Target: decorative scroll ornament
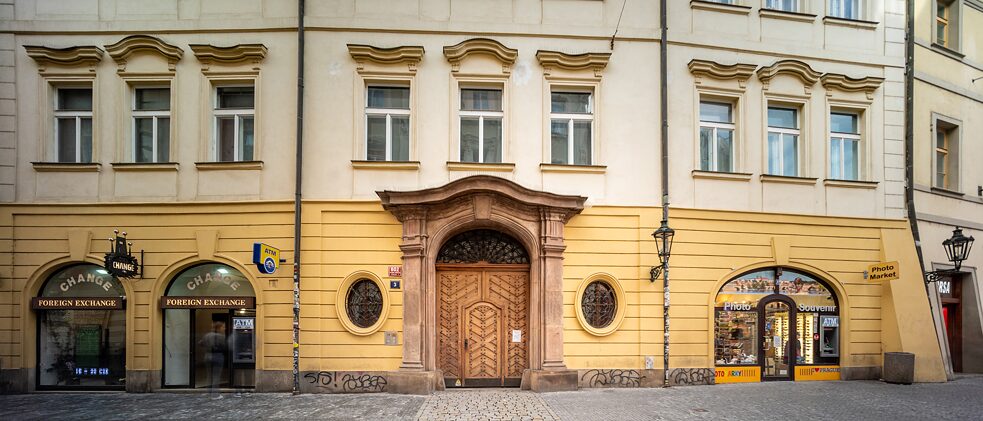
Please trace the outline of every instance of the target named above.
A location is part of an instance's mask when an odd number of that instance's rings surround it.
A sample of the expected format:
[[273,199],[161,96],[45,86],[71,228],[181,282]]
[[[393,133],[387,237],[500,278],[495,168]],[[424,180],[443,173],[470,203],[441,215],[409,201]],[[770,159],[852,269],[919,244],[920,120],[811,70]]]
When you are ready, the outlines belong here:
[[211,45],[197,44],[189,45],[196,57],[203,66],[203,70],[207,70],[212,64],[234,64],[244,62],[250,62],[253,66],[254,70],[259,70],[259,64],[265,57],[267,53],[267,48],[262,44],[242,44],[226,47],[219,47]]
[[737,63],[730,65],[724,65],[712,61],[695,59],[689,62],[688,67],[690,71],[696,78],[696,83],[699,85],[704,77],[708,77],[721,80],[728,80],[732,79],[737,80],[740,87],[745,89],[747,80],[752,76],[758,65]]
[[582,70],[589,69],[594,72],[595,77],[600,77],[602,71],[608,64],[611,54],[609,53],[586,53],[574,55],[554,51],[540,50],[535,54],[546,75],[550,74],[554,68],[560,68],[570,70]]
[[496,264],[529,264],[529,257],[524,247],[512,237],[498,231],[485,229],[479,229],[465,232],[457,235],[446,242],[440,250],[436,260],[437,263],[477,263],[482,262]]
[[590,283],[585,289],[581,303],[584,319],[593,327],[599,329],[604,328],[611,324],[615,317],[617,310],[617,302],[614,290],[607,282],[601,280],[597,280]]
[[373,326],[379,319],[382,312],[383,300],[382,293],[378,286],[374,281],[367,279],[360,279],[350,287],[346,297],[346,311],[348,316],[352,323],[361,328],[367,328]]
[[775,77],[781,74],[789,74],[799,79],[803,84],[807,93],[810,87],[819,81],[821,74],[810,67],[807,63],[796,60],[781,60],[769,66],[760,68],[757,72],[758,77],[763,84],[765,89],[768,89],[771,80]]
[[516,60],[518,53],[516,49],[509,48],[494,40],[485,38],[474,38],[462,42],[453,46],[445,46],[443,50],[445,56],[452,66],[452,72],[458,72],[460,69],[460,63],[468,56],[474,54],[484,54],[492,56],[502,63],[502,72],[506,74],[511,73],[511,67]]
[[77,46],[59,49],[42,46],[24,46],[28,56],[35,60],[39,67],[39,71],[44,72],[49,65],[72,66],[88,66],[91,72],[95,72],[95,65],[101,61],[103,51],[95,46]]
[[873,100],[873,94],[885,79],[877,77],[867,77],[856,79],[841,74],[827,73],[821,77],[822,86],[827,89],[827,96],[831,95],[830,90],[835,89],[848,92],[864,92],[868,100]]
[[415,72],[419,63],[422,59],[425,49],[421,46],[404,46],[389,48],[381,48],[368,45],[352,44],[348,44],[349,53],[356,62],[357,70],[363,71],[365,62],[371,62],[379,64],[395,64],[406,63],[409,71]]
[[165,58],[168,62],[168,67],[171,72],[175,71],[176,64],[183,56],[183,50],[176,46],[168,44],[157,38],[146,35],[132,35],[124,38],[114,44],[104,46],[106,50],[118,65],[118,71],[125,71],[127,60],[135,53],[139,51],[149,51],[157,54]]

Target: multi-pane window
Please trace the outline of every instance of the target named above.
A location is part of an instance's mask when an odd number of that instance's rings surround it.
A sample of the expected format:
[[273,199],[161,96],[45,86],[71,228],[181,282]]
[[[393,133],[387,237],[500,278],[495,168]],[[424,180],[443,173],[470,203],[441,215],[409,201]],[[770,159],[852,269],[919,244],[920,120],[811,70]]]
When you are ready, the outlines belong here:
[[371,86],[367,88],[366,119],[366,159],[372,161],[409,161],[410,105],[410,91],[409,87],[384,86]]
[[830,175],[831,179],[850,180],[858,180],[860,172],[860,144],[861,136],[859,130],[859,118],[858,114],[832,112],[830,116],[830,149],[829,153]]
[[700,101],[700,169],[706,171],[733,172],[734,132],[735,128],[732,104],[718,102]]
[[250,161],[254,159],[254,86],[226,86],[228,87],[217,87],[214,114],[215,121],[216,159],[223,162],[234,161]]
[[855,20],[860,19],[861,0],[829,0],[829,16]]
[[954,190],[958,189],[958,126],[941,121],[936,121],[935,137],[934,172],[934,187],[943,189]]
[[461,92],[460,119],[460,158],[462,162],[498,163],[502,162],[503,148],[503,122],[502,89],[472,88],[462,88]]
[[87,163],[92,162],[92,104],[92,88],[57,88],[56,93],[56,101],[54,113],[55,121],[55,149],[57,162],[76,163]]
[[769,9],[785,11],[790,12],[798,12],[798,0],[765,0],[765,8]]
[[551,92],[551,163],[556,164],[588,165],[592,164],[592,137],[593,111],[592,94],[585,92]]
[[768,161],[768,174],[788,176],[798,176],[798,164],[800,129],[797,109],[780,107],[768,107],[768,130],[767,139]]
[[950,31],[951,27],[950,23],[953,0],[936,0],[936,43],[946,47],[951,47],[951,36]]
[[170,105],[170,89],[162,87],[134,88],[132,112],[133,126],[133,156],[134,162],[150,163],[155,162],[169,162]]

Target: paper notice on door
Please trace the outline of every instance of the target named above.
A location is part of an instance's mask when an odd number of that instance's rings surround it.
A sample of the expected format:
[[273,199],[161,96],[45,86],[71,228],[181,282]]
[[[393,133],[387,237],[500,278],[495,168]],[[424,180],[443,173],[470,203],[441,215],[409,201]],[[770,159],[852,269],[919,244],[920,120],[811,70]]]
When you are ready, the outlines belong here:
[[781,336],[774,336],[773,340],[775,349],[776,348],[780,348],[782,345],[782,340]]
[[521,335],[521,330],[512,330],[512,336],[511,340],[512,342],[517,343],[521,342],[521,338],[522,334]]

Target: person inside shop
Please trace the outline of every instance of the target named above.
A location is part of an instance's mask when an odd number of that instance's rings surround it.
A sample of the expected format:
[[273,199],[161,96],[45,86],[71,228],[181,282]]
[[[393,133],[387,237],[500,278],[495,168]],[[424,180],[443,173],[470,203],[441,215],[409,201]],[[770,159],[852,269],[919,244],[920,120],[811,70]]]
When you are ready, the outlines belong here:
[[209,367],[209,382],[210,394],[216,399],[220,399],[223,397],[218,392],[221,380],[222,371],[225,364],[225,356],[227,352],[227,342],[225,334],[226,329],[224,321],[214,321],[212,325],[213,329],[203,337],[199,343],[206,353],[205,360]]

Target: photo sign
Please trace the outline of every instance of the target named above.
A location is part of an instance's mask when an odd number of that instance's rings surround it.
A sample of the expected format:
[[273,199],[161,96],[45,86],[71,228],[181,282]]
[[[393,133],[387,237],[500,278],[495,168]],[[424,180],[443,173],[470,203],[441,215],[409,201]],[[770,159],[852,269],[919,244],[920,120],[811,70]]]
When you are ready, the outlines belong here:
[[887,262],[874,264],[870,265],[865,273],[865,279],[873,281],[887,281],[899,279],[899,264],[896,260],[892,262]]
[[260,273],[265,274],[273,274],[279,266],[280,260],[280,249],[276,248],[264,243],[254,243],[253,250],[253,262],[257,267]]

